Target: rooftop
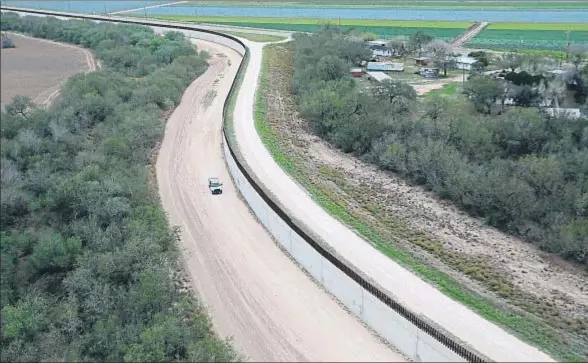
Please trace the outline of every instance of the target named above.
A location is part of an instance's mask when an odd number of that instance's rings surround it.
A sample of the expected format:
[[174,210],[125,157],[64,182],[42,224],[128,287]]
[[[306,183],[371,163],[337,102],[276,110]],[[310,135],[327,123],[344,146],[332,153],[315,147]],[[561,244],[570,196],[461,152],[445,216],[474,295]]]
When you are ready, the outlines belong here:
[[386,74],[382,72],[365,72],[375,80],[379,82],[381,82],[385,80],[392,80],[392,78]]
[[458,57],[455,59],[457,63],[469,64],[473,64],[477,62],[478,61],[476,58],[464,56],[460,56],[462,57]]

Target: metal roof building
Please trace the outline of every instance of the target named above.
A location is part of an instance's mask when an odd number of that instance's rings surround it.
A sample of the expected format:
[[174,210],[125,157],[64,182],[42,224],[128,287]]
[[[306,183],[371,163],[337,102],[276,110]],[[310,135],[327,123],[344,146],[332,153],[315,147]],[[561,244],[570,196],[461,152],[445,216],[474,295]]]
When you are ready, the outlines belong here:
[[378,82],[381,82],[385,80],[392,80],[392,78],[385,74],[385,73],[377,71],[375,72],[371,72],[369,71],[365,73],[369,74],[367,75]]
[[367,65],[367,70],[372,71],[403,71],[404,69],[404,63],[382,62],[368,62]]

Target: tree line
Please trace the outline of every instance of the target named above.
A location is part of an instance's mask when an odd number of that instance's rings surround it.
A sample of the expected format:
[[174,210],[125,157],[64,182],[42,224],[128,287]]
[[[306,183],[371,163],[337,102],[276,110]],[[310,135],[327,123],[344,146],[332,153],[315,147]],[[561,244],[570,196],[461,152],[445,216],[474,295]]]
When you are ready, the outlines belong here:
[[179,102],[184,89],[208,68],[206,53],[197,51],[180,32],[171,32],[159,37],[148,27],[30,16],[20,17],[14,13],[2,13],[1,29],[88,47],[102,62],[103,68],[96,72],[76,75],[67,80],[56,103],[48,108],[35,107],[26,97],[16,97],[1,114],[0,145],[2,191],[1,196],[1,359],[5,361],[233,361],[239,358],[229,344],[213,335],[207,314],[190,293],[186,293],[176,277],[179,268],[178,233],[169,227],[157,197],[150,188],[148,167],[154,146],[163,133],[163,118]]
[[[354,154],[385,169],[399,173],[414,183],[425,186],[442,198],[449,199],[471,214],[482,218],[490,225],[519,236],[545,250],[588,266],[588,120],[562,117],[550,117],[535,108],[511,107],[498,114],[479,112],[476,98],[434,96],[419,100],[412,86],[400,81],[386,81],[368,90],[362,89],[350,74],[348,68],[371,56],[363,42],[352,39],[335,27],[328,26],[315,34],[296,34],[294,38],[294,73],[292,88],[301,115],[309,120],[314,132],[346,152]],[[465,84],[465,89],[481,89],[486,78],[475,76]],[[487,87],[495,87],[494,83],[488,82]]]

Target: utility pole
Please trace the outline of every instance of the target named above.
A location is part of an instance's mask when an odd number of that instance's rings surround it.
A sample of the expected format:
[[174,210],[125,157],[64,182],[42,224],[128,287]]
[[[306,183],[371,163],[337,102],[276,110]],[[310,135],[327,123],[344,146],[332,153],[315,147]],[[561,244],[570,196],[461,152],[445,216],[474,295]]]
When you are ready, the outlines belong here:
[[570,40],[569,42],[570,34],[570,30],[566,30],[568,31],[565,31],[566,37],[566,61],[569,61],[569,56]]

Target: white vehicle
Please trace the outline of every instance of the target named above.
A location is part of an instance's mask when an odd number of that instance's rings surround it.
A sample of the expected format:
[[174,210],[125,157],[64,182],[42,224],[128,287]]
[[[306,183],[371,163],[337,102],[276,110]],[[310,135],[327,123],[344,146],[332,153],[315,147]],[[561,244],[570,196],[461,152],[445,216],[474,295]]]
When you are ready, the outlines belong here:
[[223,185],[219,180],[219,179],[215,177],[212,177],[208,179],[208,185],[210,190],[212,194],[222,194],[222,185]]

